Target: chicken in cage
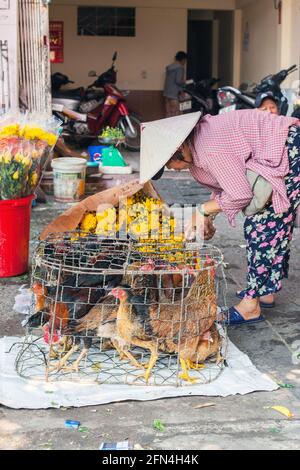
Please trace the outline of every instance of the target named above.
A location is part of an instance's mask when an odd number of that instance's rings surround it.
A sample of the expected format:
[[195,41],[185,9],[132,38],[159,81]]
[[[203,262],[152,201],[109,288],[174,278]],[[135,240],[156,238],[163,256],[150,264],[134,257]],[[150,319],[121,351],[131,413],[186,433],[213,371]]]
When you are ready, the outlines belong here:
[[222,255],[216,247],[185,244],[178,255],[178,247],[164,245],[162,251],[158,245],[153,251],[153,246],[114,239],[103,239],[93,236],[73,238],[72,234],[56,235],[39,244],[37,249],[32,276],[32,290],[34,297],[32,312],[27,321],[27,335],[16,359],[16,368],[20,375],[51,380],[95,380],[101,383],[166,385],[181,385],[185,383],[207,383],[215,379],[222,371],[226,352],[226,332],[218,320],[218,303],[221,296],[225,297],[226,284],[222,267]]

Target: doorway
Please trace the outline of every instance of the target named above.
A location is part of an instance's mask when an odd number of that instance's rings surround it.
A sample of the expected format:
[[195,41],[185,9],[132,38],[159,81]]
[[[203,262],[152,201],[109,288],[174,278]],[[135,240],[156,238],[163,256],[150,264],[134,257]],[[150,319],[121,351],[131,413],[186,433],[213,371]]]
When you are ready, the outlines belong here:
[[212,67],[213,45],[213,22],[209,20],[188,19],[188,39],[187,50],[188,54],[187,71],[187,78],[197,81],[212,77]]
[[233,11],[194,10],[188,10],[188,19],[187,50],[188,55],[187,72],[187,79],[193,79],[196,81],[208,78],[220,78],[220,85],[231,85],[233,77],[233,46],[234,32]]

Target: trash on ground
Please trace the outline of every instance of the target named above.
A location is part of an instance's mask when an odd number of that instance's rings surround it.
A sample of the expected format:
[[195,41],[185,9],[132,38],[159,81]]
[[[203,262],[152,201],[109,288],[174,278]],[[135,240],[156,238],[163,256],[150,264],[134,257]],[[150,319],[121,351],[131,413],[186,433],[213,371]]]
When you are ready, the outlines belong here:
[[119,451],[128,450],[133,450],[133,445],[128,441],[123,441],[119,442],[102,442],[99,447],[99,450],[121,450]]
[[288,418],[292,418],[293,416],[292,412],[287,408],[282,406],[274,406],[270,408],[280,413]]
[[79,429],[79,427],[81,423],[79,421],[73,420],[65,420],[65,427],[77,429]]
[[278,386],[281,388],[288,389],[294,389],[295,387],[295,385],[287,383],[282,383],[278,382]]
[[162,432],[166,431],[165,430],[165,426],[159,419],[155,419],[153,422],[153,427],[158,430]]
[[85,434],[83,433],[87,433],[89,432],[89,428],[84,426],[80,426],[79,428],[78,426],[78,430],[79,432]]
[[195,409],[207,408],[208,407],[216,406],[216,404],[214,403],[203,403],[205,404],[201,404],[193,407]]

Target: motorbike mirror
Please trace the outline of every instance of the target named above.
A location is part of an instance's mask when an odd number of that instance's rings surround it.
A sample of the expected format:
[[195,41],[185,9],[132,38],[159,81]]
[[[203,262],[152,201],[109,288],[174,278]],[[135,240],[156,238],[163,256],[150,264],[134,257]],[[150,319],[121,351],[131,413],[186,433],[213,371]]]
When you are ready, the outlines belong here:
[[113,53],[112,61],[115,62],[117,58],[117,54],[118,54],[116,50],[114,54]]
[[93,70],[89,72],[88,75],[90,77],[97,77],[97,75],[96,71]]

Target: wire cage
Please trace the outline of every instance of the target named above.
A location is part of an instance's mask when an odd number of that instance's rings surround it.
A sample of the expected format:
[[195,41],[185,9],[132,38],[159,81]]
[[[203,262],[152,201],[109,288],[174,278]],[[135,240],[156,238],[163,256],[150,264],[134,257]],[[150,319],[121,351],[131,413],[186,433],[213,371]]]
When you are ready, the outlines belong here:
[[226,329],[218,319],[219,306],[226,306],[226,282],[221,251],[210,245],[201,246],[195,243],[168,244],[138,243],[126,240],[102,238],[77,232],[52,235],[38,245],[34,258],[31,283],[32,297],[31,311],[27,321],[25,338],[18,352],[15,365],[19,375],[26,378],[51,381],[66,380],[115,384],[183,385],[197,383],[208,383],[216,379],[224,369],[227,347]]

